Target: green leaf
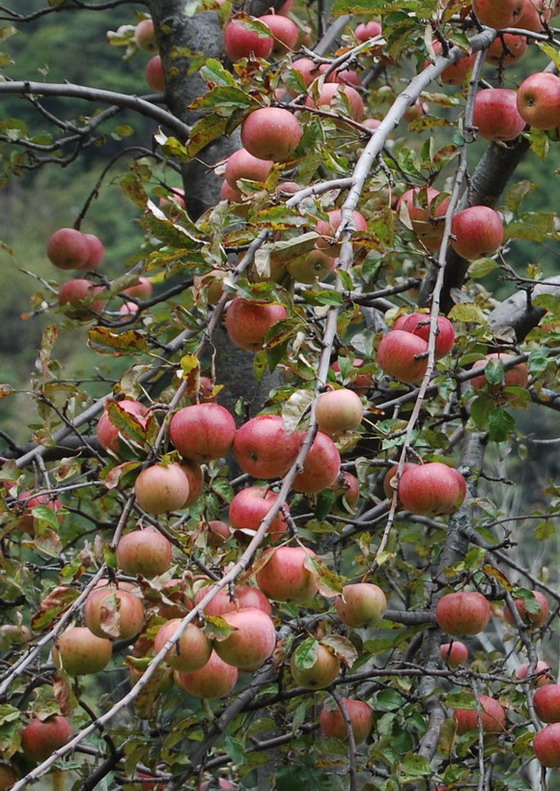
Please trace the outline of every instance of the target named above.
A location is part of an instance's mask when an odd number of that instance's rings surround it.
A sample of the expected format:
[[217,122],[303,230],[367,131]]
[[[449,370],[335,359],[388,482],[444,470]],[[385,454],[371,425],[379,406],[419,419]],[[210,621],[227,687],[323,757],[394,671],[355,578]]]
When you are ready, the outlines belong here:
[[205,63],[200,70],[200,75],[206,82],[211,83],[217,86],[227,86],[236,87],[236,82],[235,78],[217,59],[209,58]]
[[483,258],[473,262],[469,267],[468,273],[471,278],[476,279],[484,277],[495,269],[498,265],[494,259],[488,258]]
[[110,398],[106,404],[106,413],[110,421],[124,437],[141,445],[145,443],[147,435],[147,427],[149,419],[154,420],[153,415],[149,412],[150,418],[132,414],[121,407],[119,403]]
[[504,380],[504,368],[502,360],[495,358],[490,358],[484,370],[484,375],[489,385],[500,385]]
[[455,709],[476,709],[476,701],[471,692],[452,692],[442,697],[441,700],[447,707]]
[[552,294],[541,294],[534,297],[533,302],[534,306],[542,308],[556,316],[560,316],[560,297]]
[[486,325],[488,323],[487,319],[479,306],[473,303],[459,303],[454,305],[448,315],[448,318],[453,321],[469,322],[482,325]]
[[515,429],[515,420],[505,409],[499,408],[495,408],[489,416],[488,429],[489,438],[493,441],[500,442],[507,440],[511,435]]
[[60,524],[54,511],[46,505],[39,505],[32,507],[31,512],[33,518],[42,521],[55,531],[59,529]]
[[545,160],[549,151],[550,141],[545,132],[531,128],[528,134],[531,149],[541,160]]
[[538,540],[542,541],[555,536],[557,532],[557,528],[553,521],[549,520],[545,520],[538,524],[535,530],[535,536]]
[[544,41],[537,41],[537,45],[546,55],[554,64],[558,68],[560,68],[560,54],[557,49],[550,44]]
[[404,698],[395,690],[387,689],[379,692],[375,701],[375,709],[392,710],[400,709],[404,703]]
[[537,377],[545,371],[553,358],[548,350],[544,348],[532,350],[529,355],[528,362],[529,371],[533,377]]
[[319,642],[314,637],[309,637],[300,644],[293,655],[293,659],[296,669],[302,671],[311,669],[315,666],[317,659]]
[[418,777],[432,775],[433,771],[433,768],[429,760],[420,755],[413,753],[408,753],[402,760],[400,764],[400,771],[411,777]]
[[229,625],[226,620],[219,616],[205,616],[204,619],[205,620],[204,631],[210,638],[219,642],[224,640],[237,629],[234,627]]
[[494,407],[494,403],[490,397],[485,394],[481,394],[474,399],[471,405],[471,417],[478,429],[484,430],[487,428],[490,415]]
[[229,117],[234,110],[240,108],[244,109],[253,106],[258,107],[255,101],[241,89],[234,85],[232,86],[229,85],[216,87],[211,89],[204,95],[195,99],[188,109],[212,109],[216,113],[224,117]]
[[228,118],[212,113],[198,120],[192,127],[186,146],[186,151],[189,157],[194,157],[209,144],[220,137],[224,134],[228,125]]

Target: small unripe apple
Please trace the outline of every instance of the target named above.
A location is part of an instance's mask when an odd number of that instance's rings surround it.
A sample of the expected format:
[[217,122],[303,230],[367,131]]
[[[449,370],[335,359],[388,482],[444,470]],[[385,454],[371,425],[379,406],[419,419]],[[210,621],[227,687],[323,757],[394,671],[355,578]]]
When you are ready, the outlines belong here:
[[330,685],[338,676],[340,672],[340,662],[336,656],[326,647],[318,642],[316,649],[316,654],[315,663],[310,667],[298,667],[298,648],[292,655],[290,666],[293,678],[296,684],[307,689],[322,689]]
[[556,768],[560,767],[560,723],[555,722],[548,725],[536,734],[533,745],[535,756],[543,766],[550,768]]
[[294,601],[301,604],[308,604],[314,597],[319,590],[313,574],[304,566],[307,556],[315,556],[314,552],[308,548],[300,547],[280,546],[282,547],[268,549],[263,554],[261,560],[269,559],[256,575],[256,582],[260,589],[268,598],[279,601]]
[[189,487],[188,480],[180,465],[176,463],[169,464],[157,463],[139,472],[134,488],[137,501],[141,508],[148,513],[156,515],[182,508],[189,495]]
[[244,350],[256,352],[264,349],[264,339],[271,327],[277,322],[288,317],[285,306],[275,303],[266,303],[247,300],[241,297],[237,297],[232,300],[227,311],[225,323],[227,333],[231,341]]
[[157,92],[165,92],[166,88],[166,80],[161,57],[158,54],[148,61],[145,70],[145,78],[148,85],[151,89]]
[[35,716],[21,732],[21,746],[26,757],[37,762],[42,762],[51,756],[53,752],[66,744],[73,736],[72,728],[67,718],[60,715],[54,715],[42,720]]
[[[523,623],[535,626],[540,626],[544,624],[548,618],[550,613],[550,606],[548,600],[545,595],[538,591],[532,591],[533,596],[539,606],[538,612],[531,612],[528,610],[524,599],[520,598],[514,599],[515,608]],[[508,604],[504,606],[504,618],[506,622],[512,626],[516,626],[515,620]]]
[[169,430],[170,438],[176,448],[183,457],[197,463],[201,463],[225,457],[230,450],[233,443],[236,431],[235,422],[230,412],[220,405],[213,403],[203,403],[185,407],[176,412],[170,423]]
[[342,388],[335,390],[330,390],[319,395],[315,407],[315,415],[319,429],[333,438],[344,432],[358,428],[363,418],[364,410],[361,400],[355,392],[349,389]]
[[340,471],[341,463],[340,454],[332,439],[322,432],[318,431],[311,447],[304,462],[302,471],[296,476],[292,484],[294,491],[310,494],[316,494],[332,485],[337,479]]
[[413,384],[420,382],[426,373],[428,362],[427,356],[428,346],[427,342],[413,333],[398,329],[387,332],[382,338],[377,349],[377,361],[382,370],[388,375],[406,383]]
[[479,696],[480,712],[475,709],[459,709],[454,711],[454,715],[457,723],[457,734],[461,735],[471,730],[479,729],[478,719],[479,715],[481,720],[482,730],[486,733],[500,733],[505,730],[506,718],[506,712],[502,705],[495,699],[482,694]]
[[50,238],[47,247],[47,255],[50,261],[61,270],[79,269],[83,269],[89,259],[91,252],[91,247],[85,235],[78,230],[71,228],[61,228],[54,233]]
[[[174,669],[187,673],[201,669],[208,661],[212,652],[212,645],[205,632],[193,623],[189,623],[183,632],[180,638],[173,648],[169,650],[165,658],[168,665]],[[159,629],[154,640],[154,650],[157,655],[165,644],[173,635],[181,623],[181,619],[177,618],[166,621]]]
[[170,569],[172,562],[173,547],[170,541],[153,526],[149,526],[141,530],[135,530],[122,536],[118,544],[116,551],[117,560],[121,569],[127,574],[133,576],[140,575],[149,579],[162,574]]
[[540,720],[547,723],[556,722],[560,722],[560,684],[546,684],[538,688],[534,693],[533,700],[535,711]]
[[57,660],[54,664],[61,665],[70,676],[93,674],[103,670],[110,660],[112,655],[112,644],[109,639],[99,637],[91,632],[87,627],[72,627],[63,632],[59,638],[56,650]]
[[419,515],[439,515],[452,514],[460,508],[466,496],[466,482],[462,475],[455,469],[439,462],[433,462],[420,465],[412,465],[404,471],[399,482],[398,493],[399,500],[403,508]]
[[342,590],[342,594],[336,597],[334,603],[337,614],[344,623],[353,628],[365,628],[375,625],[382,619],[387,607],[387,600],[385,594],[377,585],[365,582],[345,585]]
[[454,642],[442,644],[440,648],[442,659],[450,668],[454,669],[467,662],[468,658],[468,648],[463,642],[456,640],[452,641]]
[[244,28],[239,22],[234,19],[227,24],[224,30],[224,39],[223,43],[224,51],[228,58],[234,62],[242,58],[247,58],[252,54],[258,58],[267,58],[271,54],[274,43],[273,37],[263,36],[254,31]]
[[447,594],[441,597],[435,609],[436,620],[441,629],[446,633],[455,636],[472,635],[477,634],[485,629],[491,617],[491,610],[490,605],[486,597],[475,591],[461,591]]
[[[350,720],[355,743],[360,745],[367,739],[373,727],[374,717],[371,707],[364,701],[346,698],[341,698],[341,702]],[[346,741],[348,737],[346,719],[337,704],[333,703],[328,706],[323,706],[319,716],[319,720],[321,731],[325,736]]]
[[181,689],[198,698],[213,700],[225,697],[232,691],[237,682],[239,672],[237,668],[224,662],[214,650],[207,663],[200,669],[190,673],[174,672],[174,681]]
[[246,422],[237,430],[234,441],[234,449],[237,462],[243,471],[257,478],[279,478],[284,476],[294,462],[301,446],[302,438],[301,433],[294,431],[290,432],[286,430],[283,418],[278,415],[259,415]]

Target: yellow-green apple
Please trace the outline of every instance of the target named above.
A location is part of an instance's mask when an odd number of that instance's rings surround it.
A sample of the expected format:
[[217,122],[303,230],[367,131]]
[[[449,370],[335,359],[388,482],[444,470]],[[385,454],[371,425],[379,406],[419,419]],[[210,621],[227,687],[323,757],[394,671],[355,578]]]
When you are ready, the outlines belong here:
[[[318,591],[318,586],[312,573],[306,568],[305,563],[308,556],[314,557],[315,553],[310,549],[298,546],[283,546],[276,548],[270,548],[264,552],[259,563],[260,569],[256,576],[256,581],[259,588],[268,598],[279,601],[292,601],[302,604],[308,604],[314,597]],[[261,564],[266,561],[266,565]]]
[[162,574],[169,570],[172,564],[173,544],[153,526],[148,526],[141,530],[135,530],[122,536],[117,546],[116,553],[118,564],[124,573],[133,576],[140,575],[148,579]]
[[175,414],[170,422],[169,431],[170,438],[175,447],[184,458],[200,463],[225,457],[232,447],[236,431],[235,422],[230,412],[220,405],[213,403],[204,403],[184,407]]
[[259,415],[244,423],[236,432],[234,442],[234,450],[237,461],[242,470],[254,477],[266,479],[283,477],[287,472],[294,462],[301,446],[302,438],[299,432],[286,430],[283,418],[277,415]]
[[330,685],[338,676],[340,672],[340,661],[328,648],[320,643],[315,644],[315,662],[310,666],[309,650],[305,649],[305,660],[301,662],[304,645],[299,646],[292,655],[290,665],[293,678],[296,684],[308,689],[322,689]]
[[199,698],[212,700],[226,697],[233,689],[237,682],[239,672],[237,668],[224,662],[216,652],[213,650],[208,661],[201,669],[189,673],[175,672],[174,677],[175,683],[182,689],[191,695]]
[[322,280],[335,270],[336,263],[336,259],[317,249],[314,249],[303,255],[288,261],[286,265],[286,269],[295,280],[301,283],[308,284],[313,284],[320,280]]
[[[373,710],[369,704],[360,700],[345,698],[341,698],[341,703],[345,710],[350,721],[355,743],[360,744],[366,741],[373,727],[374,719]],[[339,739],[346,742],[348,736],[346,720],[337,703],[330,702],[322,707],[319,718],[321,732],[327,737]]]
[[341,463],[340,453],[332,439],[325,433],[318,431],[304,462],[302,471],[296,475],[291,487],[296,491],[308,494],[316,494],[332,485],[337,479],[340,471]]
[[141,508],[148,513],[156,515],[182,508],[189,495],[189,485],[188,480],[180,465],[176,463],[167,464],[160,462],[142,470],[136,479],[134,488],[136,499]]
[[485,596],[475,591],[460,591],[443,595],[437,604],[435,612],[437,623],[445,633],[455,636],[467,636],[477,634],[485,629],[491,617],[491,607]]
[[363,418],[364,410],[361,400],[355,392],[346,388],[341,388],[334,390],[327,391],[319,395],[315,407],[315,416],[319,429],[334,438],[345,431],[358,428]]
[[[212,652],[212,644],[202,629],[193,623],[189,623],[176,643],[167,653],[165,658],[168,665],[174,669],[187,673],[201,669],[208,661]],[[160,651],[177,630],[182,621],[179,617],[167,621],[159,628],[154,641],[154,650],[156,654]]]
[[387,608],[387,600],[383,590],[376,585],[371,583],[362,582],[343,586],[342,593],[335,598],[334,604],[337,614],[344,623],[353,628],[366,628],[374,625],[381,621]]

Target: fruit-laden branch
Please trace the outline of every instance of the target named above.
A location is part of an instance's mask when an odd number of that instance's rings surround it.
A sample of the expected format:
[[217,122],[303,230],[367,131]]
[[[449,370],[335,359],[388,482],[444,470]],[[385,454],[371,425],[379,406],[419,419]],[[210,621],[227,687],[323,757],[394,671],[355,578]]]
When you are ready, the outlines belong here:
[[146,117],[153,119],[176,134],[184,141],[189,137],[190,127],[174,115],[152,103],[136,96],[112,91],[68,83],[46,83],[23,80],[25,81],[14,81],[0,82],[0,94],[16,94],[21,96],[34,95],[65,97],[81,99],[88,101],[105,103],[132,110]]

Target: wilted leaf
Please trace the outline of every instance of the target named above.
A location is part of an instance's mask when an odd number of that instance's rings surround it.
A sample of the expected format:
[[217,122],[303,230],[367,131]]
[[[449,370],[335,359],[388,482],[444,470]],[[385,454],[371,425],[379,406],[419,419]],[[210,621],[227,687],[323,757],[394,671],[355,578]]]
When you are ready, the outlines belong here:
[[62,586],[57,586],[42,600],[40,610],[33,615],[31,622],[31,630],[39,632],[51,625],[56,618],[67,610],[79,595],[79,591],[75,589]]
[[228,637],[235,631],[237,631],[236,627],[230,626],[225,619],[219,616],[205,616],[205,621],[204,630],[208,637],[219,642],[224,640]]
[[321,639],[321,644],[329,647],[335,655],[342,663],[348,667],[352,666],[358,657],[358,653],[355,647],[350,641],[349,639],[340,635],[330,634]]
[[317,556],[307,555],[304,561],[304,567],[311,572],[319,589],[319,593],[328,598],[334,597],[342,592],[342,588],[346,581],[345,578],[339,576],[333,571]]
[[110,355],[115,357],[125,355],[143,353],[147,351],[147,343],[144,335],[136,330],[130,330],[122,332],[115,332],[106,327],[93,327],[88,334],[88,345],[96,352]]

